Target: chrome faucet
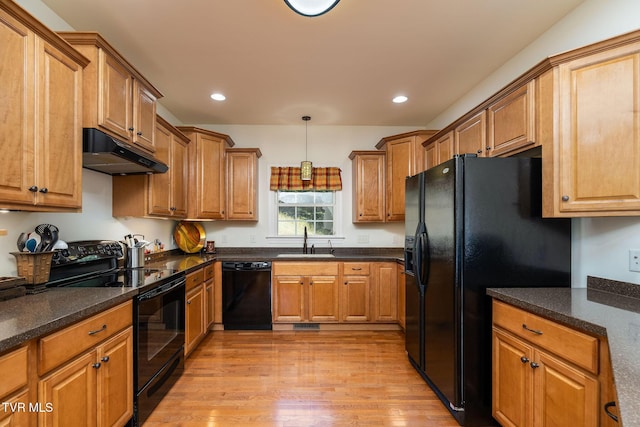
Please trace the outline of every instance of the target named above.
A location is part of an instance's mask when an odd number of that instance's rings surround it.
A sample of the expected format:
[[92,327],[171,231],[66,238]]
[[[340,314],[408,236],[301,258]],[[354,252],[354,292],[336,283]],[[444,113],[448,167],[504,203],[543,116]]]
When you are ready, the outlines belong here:
[[304,255],[308,253],[307,242],[308,235],[307,234],[307,228],[305,225],[304,229],[304,233],[303,248],[302,250]]
[[330,249],[329,253],[334,255],[335,251],[330,240],[328,238],[329,247],[330,245]]

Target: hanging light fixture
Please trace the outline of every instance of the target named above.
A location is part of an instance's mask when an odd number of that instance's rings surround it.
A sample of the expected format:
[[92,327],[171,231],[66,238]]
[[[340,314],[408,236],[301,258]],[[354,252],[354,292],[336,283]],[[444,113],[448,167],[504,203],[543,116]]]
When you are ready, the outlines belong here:
[[301,180],[306,181],[310,181],[312,177],[312,162],[307,160],[308,131],[308,121],[312,118],[309,116],[303,116],[302,119],[305,123],[305,160],[301,162]]
[[293,10],[297,13],[304,16],[311,17],[319,16],[327,12],[333,8],[340,0],[284,0],[287,5]]

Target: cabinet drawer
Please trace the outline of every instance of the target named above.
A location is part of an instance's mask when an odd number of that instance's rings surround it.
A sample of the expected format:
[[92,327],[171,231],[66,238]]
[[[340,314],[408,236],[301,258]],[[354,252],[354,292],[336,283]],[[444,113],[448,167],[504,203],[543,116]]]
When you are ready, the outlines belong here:
[[338,262],[275,262],[272,265],[274,275],[298,275],[302,276],[315,275],[338,275]]
[[370,263],[364,262],[343,262],[344,270],[344,275],[369,275],[370,269]]
[[22,387],[26,386],[27,382],[28,360],[28,356],[27,345],[20,348],[0,357],[0,378],[3,378],[0,382],[0,398],[5,397],[14,391]]
[[201,269],[186,275],[186,291],[188,291],[193,288],[197,286],[202,284],[204,281],[204,269],[201,268]]
[[38,343],[38,373],[42,375],[86,350],[95,346],[102,341],[132,324],[132,301],[127,302],[112,308],[80,322],[40,339]]
[[204,267],[204,281],[207,281],[213,278],[214,276],[214,265],[213,263]]
[[556,354],[566,360],[595,374],[598,370],[598,339],[548,320],[526,311],[498,301],[493,301],[493,320],[494,324],[515,334],[538,346]]

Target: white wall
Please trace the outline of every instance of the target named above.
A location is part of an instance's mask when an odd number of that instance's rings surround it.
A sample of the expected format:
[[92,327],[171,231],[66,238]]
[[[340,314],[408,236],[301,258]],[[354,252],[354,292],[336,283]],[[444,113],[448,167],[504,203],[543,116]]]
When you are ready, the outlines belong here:
[[[429,129],[442,128],[483,101],[511,81],[546,57],[640,28],[640,0],[587,0],[477,86],[427,125]],[[640,218],[614,218],[574,219],[572,226],[573,231],[572,242],[573,257],[572,268],[572,287],[586,287],[586,275],[601,277],[640,284],[640,273],[628,272],[628,249],[640,249]]]

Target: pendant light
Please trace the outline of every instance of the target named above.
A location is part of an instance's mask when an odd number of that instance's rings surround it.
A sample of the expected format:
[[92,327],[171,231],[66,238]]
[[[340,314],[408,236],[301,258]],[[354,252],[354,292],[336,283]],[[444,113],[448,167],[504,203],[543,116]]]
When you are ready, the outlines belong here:
[[310,181],[312,177],[312,162],[307,160],[308,131],[308,121],[312,118],[309,116],[303,116],[301,120],[305,121],[305,160],[301,162],[301,175],[300,177],[302,181]]
[[287,5],[298,14],[308,17],[312,17],[319,16],[327,12],[333,8],[340,0],[284,0]]

